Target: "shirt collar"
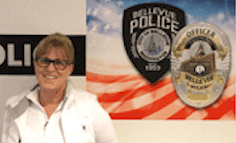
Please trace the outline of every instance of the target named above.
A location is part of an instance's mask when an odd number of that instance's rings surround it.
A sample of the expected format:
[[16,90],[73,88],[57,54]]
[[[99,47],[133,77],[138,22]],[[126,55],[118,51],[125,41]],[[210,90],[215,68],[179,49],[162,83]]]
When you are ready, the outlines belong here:
[[[34,103],[41,106],[38,100],[39,92],[40,87],[38,87],[36,88],[28,94],[27,93],[26,98],[33,102]],[[71,88],[72,88],[70,84],[67,84],[67,85],[64,98],[63,99],[60,103],[57,109],[58,110],[64,107],[64,105],[68,98],[70,97],[71,93]]]
[[[37,104],[41,105],[40,104],[38,100],[38,94],[39,86],[37,87],[35,87],[31,90],[25,91],[20,94],[20,95],[15,98],[14,98],[7,103],[13,108],[17,106],[20,102],[22,100],[25,98],[32,102],[36,104]],[[72,98],[71,95],[71,91],[72,93],[73,87],[68,83],[67,82],[66,93],[64,97],[62,102],[60,103],[64,103],[60,106],[60,108],[64,108],[65,103],[63,102],[66,102],[69,97]]]

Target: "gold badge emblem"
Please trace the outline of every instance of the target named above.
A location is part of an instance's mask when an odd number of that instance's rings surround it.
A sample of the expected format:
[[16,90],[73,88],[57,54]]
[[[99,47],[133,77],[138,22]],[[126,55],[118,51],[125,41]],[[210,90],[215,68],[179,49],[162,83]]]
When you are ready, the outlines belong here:
[[171,70],[173,77],[173,81],[178,95],[181,100],[188,105],[192,107],[199,108],[203,108],[208,106],[215,102],[220,96],[223,90],[229,74],[231,57],[230,59],[230,43],[226,34],[222,30],[215,26],[211,24],[207,23],[195,23],[197,24],[192,24],[185,27],[179,32],[173,42],[172,48],[171,59]]

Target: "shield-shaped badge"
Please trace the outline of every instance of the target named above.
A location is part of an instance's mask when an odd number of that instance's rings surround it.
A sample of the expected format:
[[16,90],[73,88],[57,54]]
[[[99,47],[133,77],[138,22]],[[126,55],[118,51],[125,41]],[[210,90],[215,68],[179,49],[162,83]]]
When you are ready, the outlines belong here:
[[129,8],[124,11],[123,18],[123,39],[126,50],[129,57],[133,64],[143,77],[153,84],[165,74],[170,68],[170,55],[172,40],[176,35],[181,28],[185,26],[186,22],[185,13],[180,9],[170,5],[162,4],[153,3],[149,4],[143,4],[134,6]]
[[231,49],[229,41],[226,34],[222,30],[215,26],[211,24],[202,22],[189,25],[183,28],[177,35],[173,42],[171,58],[171,70],[175,87],[178,95],[183,102],[190,106],[197,108],[203,108],[208,106],[214,103],[220,96],[224,88],[225,84],[227,80],[230,69],[230,63],[231,59],[230,54]]

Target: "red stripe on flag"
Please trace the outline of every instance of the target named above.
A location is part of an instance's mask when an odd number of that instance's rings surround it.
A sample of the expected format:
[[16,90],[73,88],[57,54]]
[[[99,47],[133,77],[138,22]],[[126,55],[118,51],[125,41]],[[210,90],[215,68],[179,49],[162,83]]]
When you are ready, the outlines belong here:
[[133,98],[139,97],[145,94],[152,92],[161,88],[166,85],[171,83],[172,82],[170,78],[164,80],[162,80],[158,82],[159,83],[154,86],[146,85],[134,90],[135,89],[132,89],[120,92],[110,93],[105,93],[97,94],[99,103],[100,102],[109,102],[124,101],[129,100]]
[[235,115],[235,95],[230,98],[224,101],[224,103],[219,105],[217,108],[209,108],[205,110],[208,112],[208,116],[205,117],[204,120],[210,120],[214,119],[215,120],[219,119],[230,110],[234,110],[234,117]]
[[169,119],[185,119],[189,116],[194,112],[197,110],[195,109],[187,106],[185,107],[179,111],[175,114],[168,118]]
[[171,93],[156,101],[141,108],[133,110],[127,112],[119,113],[110,113],[111,118],[114,119],[141,119],[161,109],[177,99],[178,98],[175,91],[171,92]]
[[121,82],[126,82],[135,80],[140,79],[141,79],[143,78],[139,75],[106,75],[98,74],[87,71],[86,74],[86,80],[92,82],[108,83]]

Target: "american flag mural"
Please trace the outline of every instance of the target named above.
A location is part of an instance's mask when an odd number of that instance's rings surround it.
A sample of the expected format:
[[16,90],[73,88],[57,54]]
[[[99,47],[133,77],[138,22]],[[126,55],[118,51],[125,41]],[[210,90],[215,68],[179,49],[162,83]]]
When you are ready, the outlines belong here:
[[[172,0],[165,1],[161,0],[147,0],[143,1],[139,0],[87,0],[87,7],[86,11],[87,15],[86,58],[86,66],[87,90],[97,95],[100,103],[103,107],[110,115],[112,119],[122,119],[155,120],[235,120],[235,63],[236,59],[235,46],[235,2],[231,0],[191,0],[193,1],[181,0],[178,1]],[[132,64],[127,55],[124,46],[122,38],[122,18],[123,10],[134,5],[145,3],[163,3],[175,6],[186,12],[187,24],[202,22],[207,22],[216,25],[228,34],[231,44],[231,52],[232,57],[231,68],[228,80],[226,84],[225,89],[218,101],[217,101],[210,107],[199,110],[188,106],[181,101],[176,93],[172,80],[171,72],[167,72],[162,78],[152,85],[142,77]]]

